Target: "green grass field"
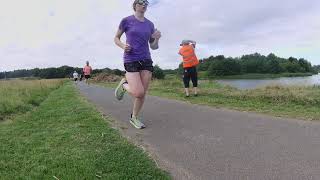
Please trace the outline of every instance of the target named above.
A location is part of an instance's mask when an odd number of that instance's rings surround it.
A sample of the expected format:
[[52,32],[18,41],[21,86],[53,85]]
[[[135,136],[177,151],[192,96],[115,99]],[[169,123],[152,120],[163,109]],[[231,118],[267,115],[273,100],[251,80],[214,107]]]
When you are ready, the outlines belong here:
[[[304,87],[294,87],[272,86],[258,89],[248,90],[241,90],[228,86],[222,85],[213,80],[199,81],[199,87],[200,91],[198,97],[193,97],[185,98],[182,80],[177,78],[176,76],[167,76],[165,80],[153,80],[153,81],[149,89],[149,94],[151,95],[174,99],[185,101],[195,104],[199,104],[217,107],[221,107],[243,111],[259,112],[275,116],[297,118],[307,120],[320,120],[320,86]],[[98,83],[101,85],[109,87],[115,87],[117,83]]]
[[150,88],[150,94],[153,95],[176,99],[187,101],[191,103],[202,104],[217,107],[224,107],[244,111],[260,112],[277,116],[298,118],[308,120],[320,120],[320,86],[302,87],[294,87],[272,86],[258,89],[248,90],[241,90],[220,84],[215,81],[204,81],[199,84],[200,91],[200,95],[197,97],[184,98],[184,91],[182,81],[176,78],[171,78],[164,80],[154,80]]
[[63,80],[11,80],[7,81],[0,81],[0,96],[1,94],[0,103],[0,121],[11,115],[19,113],[23,113],[31,110],[34,106],[38,106],[48,95],[51,91],[59,87],[63,84]]
[[54,91],[37,107],[28,113],[17,115],[8,123],[0,123],[0,171],[1,179],[53,179],[57,178],[62,180],[65,179],[170,179],[170,176],[165,172],[157,168],[155,164],[141,149],[136,147],[121,136],[118,131],[110,127],[100,113],[95,110],[95,108],[84,100],[69,82]]

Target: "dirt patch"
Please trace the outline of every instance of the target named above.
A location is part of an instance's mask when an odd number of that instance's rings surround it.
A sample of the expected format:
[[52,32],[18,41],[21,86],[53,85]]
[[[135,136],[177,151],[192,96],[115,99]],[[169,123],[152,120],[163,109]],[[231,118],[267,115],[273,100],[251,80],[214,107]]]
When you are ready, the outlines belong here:
[[94,78],[93,76],[93,81],[100,82],[117,82],[119,81],[124,77],[108,73],[101,73],[97,74]]

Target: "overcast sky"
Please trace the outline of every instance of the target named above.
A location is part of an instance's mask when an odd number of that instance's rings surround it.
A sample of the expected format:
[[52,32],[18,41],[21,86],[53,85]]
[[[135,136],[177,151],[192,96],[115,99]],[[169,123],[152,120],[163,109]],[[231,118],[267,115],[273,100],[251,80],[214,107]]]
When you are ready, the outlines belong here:
[[[286,58],[292,56],[309,60],[313,65],[320,64],[320,0],[314,0],[223,0],[150,0],[150,6],[147,11],[146,15],[162,33],[160,41],[160,49],[151,52],[154,62],[162,68],[176,68],[181,60],[177,53],[181,39],[192,39],[198,41],[197,54],[200,59],[212,55],[222,55],[235,57],[256,52],[266,55],[272,52],[278,56]],[[122,55],[122,50],[115,45],[113,41],[114,35],[122,18],[133,14],[132,5],[133,0],[9,0],[0,0],[0,71],[40,67],[58,67],[64,65],[82,67],[87,59],[94,68],[118,68],[123,70]]]

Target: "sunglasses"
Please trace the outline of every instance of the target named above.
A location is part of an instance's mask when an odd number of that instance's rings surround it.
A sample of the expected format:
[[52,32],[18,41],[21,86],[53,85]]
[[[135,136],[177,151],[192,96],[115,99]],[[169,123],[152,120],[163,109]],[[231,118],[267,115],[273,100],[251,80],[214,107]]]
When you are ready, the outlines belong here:
[[149,2],[146,0],[138,0],[137,4],[145,6],[148,6]]

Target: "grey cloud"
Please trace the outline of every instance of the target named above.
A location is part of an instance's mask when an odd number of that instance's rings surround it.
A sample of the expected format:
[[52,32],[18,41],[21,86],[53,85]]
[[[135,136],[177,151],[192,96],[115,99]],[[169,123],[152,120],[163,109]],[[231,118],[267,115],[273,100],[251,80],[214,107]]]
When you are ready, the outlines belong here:
[[[293,56],[309,58],[315,64],[320,64],[316,57],[316,52],[312,49],[319,49],[319,32],[320,2],[313,0],[306,1],[300,0],[284,0],[280,1],[272,0],[265,1],[249,0],[227,0],[223,1],[213,0],[205,0],[201,1],[191,0],[187,1],[183,0],[150,0],[151,4],[146,15],[162,33],[162,37],[160,41],[160,49],[152,52],[154,62],[164,68],[176,68],[182,59],[177,53],[181,39],[193,39],[198,42],[197,51],[199,57],[203,58],[212,55],[223,54],[227,56],[239,56],[243,54],[257,52],[265,54],[273,52],[280,56]],[[123,69],[122,60],[122,50],[114,44],[113,39],[121,19],[132,14],[131,0],[120,2],[120,8],[110,13],[105,12],[96,1],[92,1],[92,5],[88,8],[89,14],[77,24],[67,27],[63,37],[65,38],[53,44],[49,44],[41,49],[28,49],[28,47],[22,47],[7,49],[0,49],[0,54],[6,57],[5,64],[14,68],[25,66],[17,58],[30,58],[33,63],[30,67],[39,66],[58,66],[62,65],[83,66],[82,59],[92,59],[92,65],[101,68],[106,67]],[[311,51],[298,51],[300,46]],[[18,63],[14,66],[9,64],[14,60]]]
[[[239,55],[256,51],[264,53],[276,52],[278,46],[285,46],[289,47],[298,42],[305,41],[304,36],[311,31],[310,27],[306,27],[301,24],[306,22],[302,18],[308,18],[307,12],[310,12],[319,18],[319,2],[315,1],[291,1],[287,0],[283,1],[256,1],[250,0],[240,1],[200,1],[186,3],[178,0],[169,5],[168,1],[163,1],[163,5],[153,12],[157,23],[162,27],[168,27],[163,30],[166,37],[161,40],[165,41],[165,45],[171,49],[177,48],[176,45],[179,40],[186,38],[195,39],[208,49],[204,50],[198,50],[200,56],[203,57],[209,56],[214,51],[227,55]],[[166,52],[168,59],[164,60],[167,64],[174,58],[178,58],[174,53]],[[296,32],[299,28],[299,33]],[[161,14],[160,12],[166,12]]]

